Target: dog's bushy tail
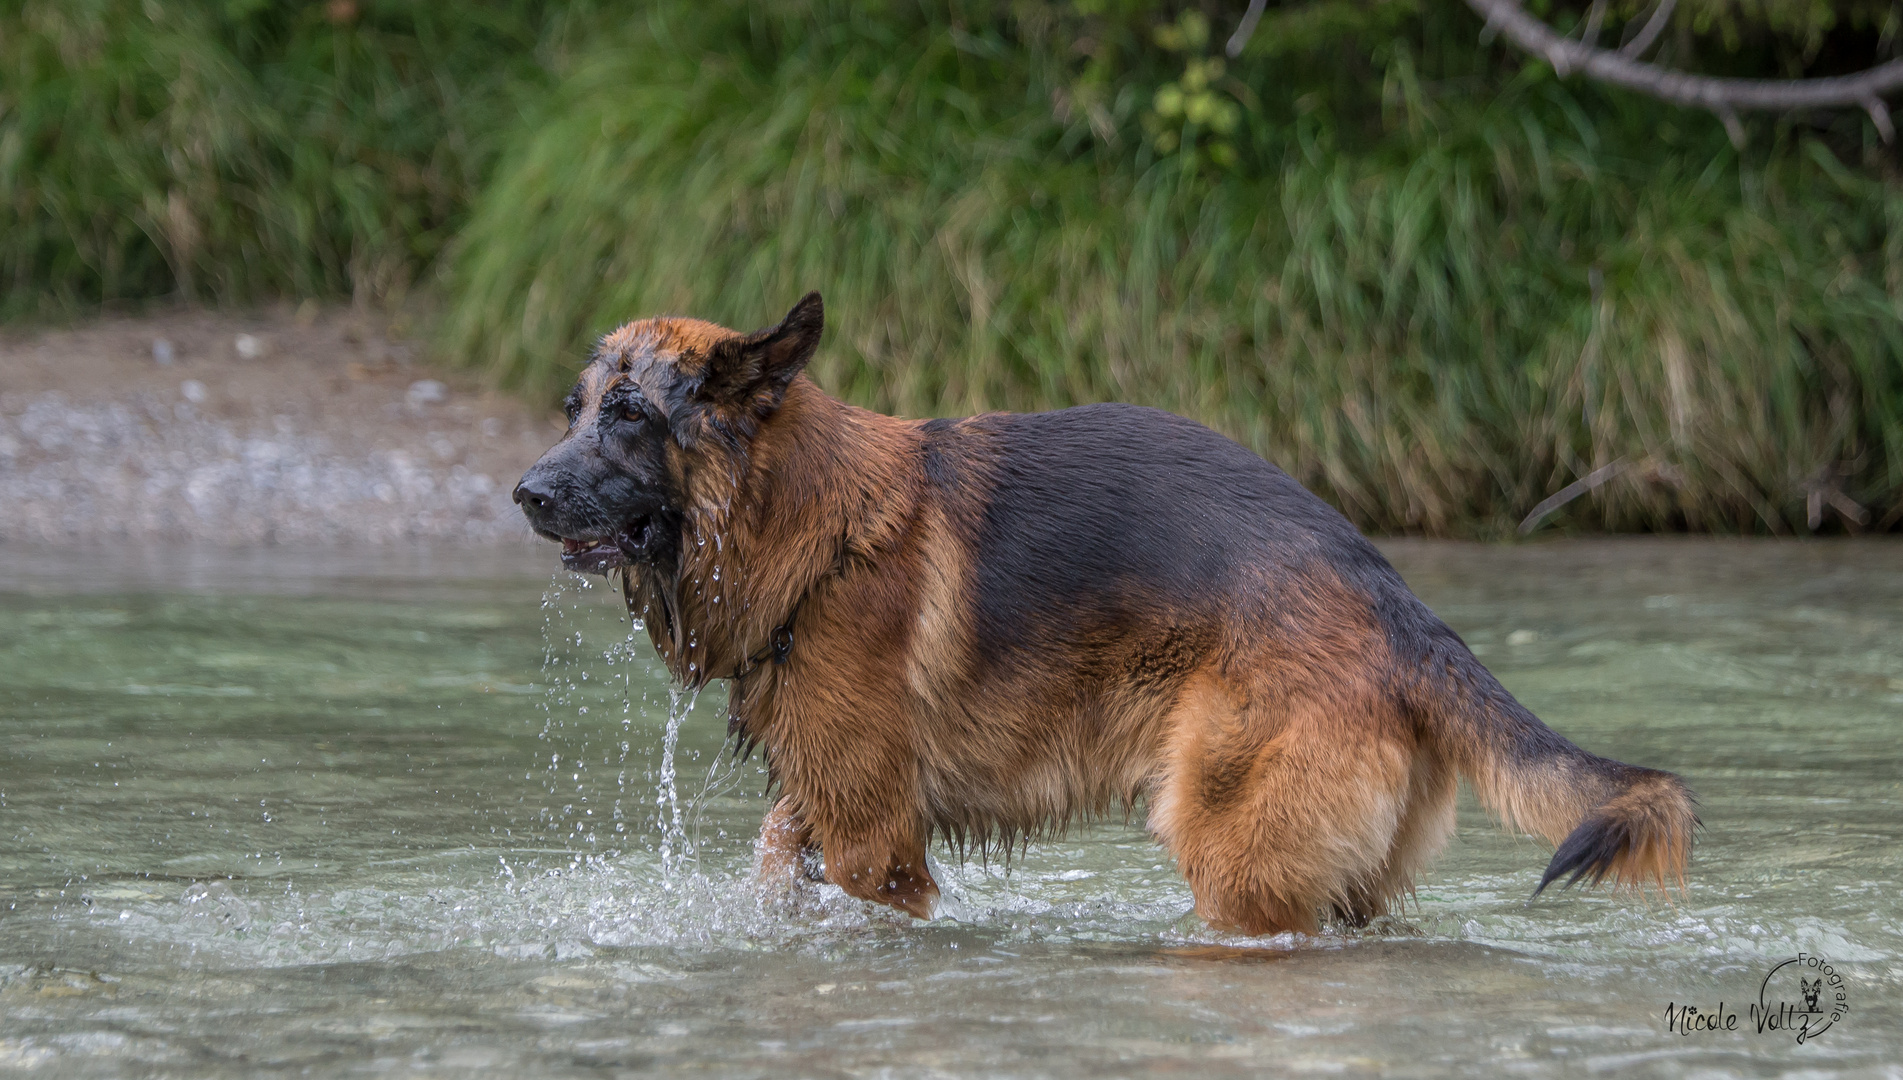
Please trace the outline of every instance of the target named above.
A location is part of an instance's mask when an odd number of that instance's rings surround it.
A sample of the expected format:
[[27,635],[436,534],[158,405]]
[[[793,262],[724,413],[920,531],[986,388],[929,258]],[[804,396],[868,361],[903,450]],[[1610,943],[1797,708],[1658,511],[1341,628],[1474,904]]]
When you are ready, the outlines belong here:
[[1592,756],[1549,728],[1517,701],[1444,626],[1447,641],[1437,642],[1416,693],[1417,713],[1424,717],[1428,737],[1471,783],[1483,804],[1510,826],[1543,836],[1557,848],[1534,895],[1560,878],[1567,887],[1582,880],[1595,885],[1609,878],[1618,886],[1684,888],[1686,866],[1698,821],[1693,793],[1677,775]]

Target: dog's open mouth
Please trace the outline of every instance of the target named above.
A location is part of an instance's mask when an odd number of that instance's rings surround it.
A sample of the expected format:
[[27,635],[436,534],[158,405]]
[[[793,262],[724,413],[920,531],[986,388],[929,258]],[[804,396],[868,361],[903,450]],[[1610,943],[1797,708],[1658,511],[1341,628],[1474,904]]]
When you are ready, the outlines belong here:
[[648,525],[647,518],[642,518],[628,524],[608,538],[591,540],[562,537],[562,562],[564,567],[575,572],[605,574],[614,568],[628,565],[638,556],[645,542]]
[[628,559],[613,540],[589,541],[563,538],[562,564],[569,570],[585,573],[604,573],[615,567],[625,565]]

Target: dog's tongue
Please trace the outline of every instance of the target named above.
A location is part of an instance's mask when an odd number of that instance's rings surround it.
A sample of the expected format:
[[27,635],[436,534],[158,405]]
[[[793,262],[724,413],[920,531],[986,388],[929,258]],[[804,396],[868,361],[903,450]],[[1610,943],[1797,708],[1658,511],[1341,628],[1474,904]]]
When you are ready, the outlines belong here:
[[565,554],[573,554],[578,553],[594,545],[590,543],[570,538],[562,538],[563,550]]

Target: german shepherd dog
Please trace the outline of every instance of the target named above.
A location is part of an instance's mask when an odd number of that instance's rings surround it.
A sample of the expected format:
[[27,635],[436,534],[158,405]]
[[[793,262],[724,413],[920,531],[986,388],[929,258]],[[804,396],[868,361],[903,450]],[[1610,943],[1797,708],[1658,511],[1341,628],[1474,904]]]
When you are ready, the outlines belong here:
[[1499,817],[1558,846],[1539,888],[1559,879],[1681,885],[1696,823],[1693,797],[1678,776],[1597,757],[1573,746],[1515,700],[1344,517],[1256,454],[1193,422],[1158,410],[1117,404],[921,421],[882,416],[833,399],[802,373],[823,332],[822,298],[811,293],[777,325],[746,335],[685,317],[637,320],[606,336],[566,400],[567,432],[525,475],[513,494],[537,533],[562,543],[564,565],[582,572],[621,570],[625,598],[675,678],[692,687],[730,679],[730,731],[741,747],[764,746],[775,800],[757,845],[761,877],[788,888],[818,854],[825,878],[851,894],[929,918],[938,894],[925,854],[935,834],[959,849],[1042,834],[1119,807],[1147,806],[1147,828],[1173,856],[1208,924],[1253,935],[1361,923],[1388,910],[1452,832],[1459,775]]

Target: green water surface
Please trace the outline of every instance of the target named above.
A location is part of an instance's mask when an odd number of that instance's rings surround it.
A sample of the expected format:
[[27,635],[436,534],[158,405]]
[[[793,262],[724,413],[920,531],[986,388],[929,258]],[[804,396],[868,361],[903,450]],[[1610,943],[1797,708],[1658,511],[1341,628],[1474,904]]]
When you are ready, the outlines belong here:
[[[1526,902],[1548,855],[1540,843],[1503,834],[1464,796],[1460,832],[1403,917],[1356,936],[1252,941],[1212,933],[1190,915],[1191,895],[1141,828],[1113,821],[990,866],[939,854],[950,916],[925,925],[822,889],[790,906],[763,905],[746,885],[765,773],[722,757],[723,701],[677,701],[604,587],[551,571],[549,551],[0,551],[0,1072],[50,1076],[503,1075],[939,1076],[1340,1075],[1899,1076],[1903,1054],[1903,544],[1613,540],[1503,548],[1405,543],[1387,549],[1411,584],[1548,723],[1594,752],[1682,772],[1700,795],[1704,825],[1687,895],[1670,902],[1577,891]],[[1850,1010],[1811,1042],[1755,1028],[1748,1012],[1770,967],[1801,952],[1828,958]],[[1664,1010],[1724,1002],[1738,1030],[1675,1034]],[[663,754],[670,714],[680,721],[679,748]]]

